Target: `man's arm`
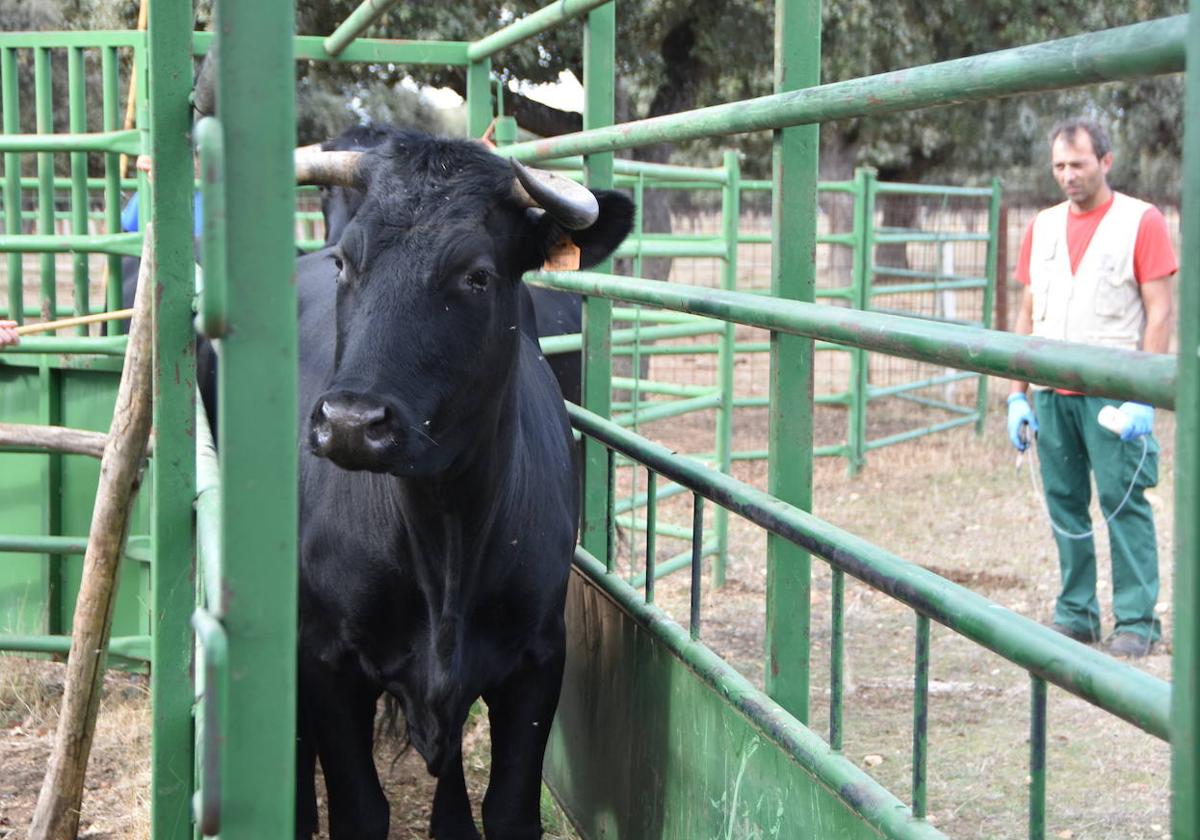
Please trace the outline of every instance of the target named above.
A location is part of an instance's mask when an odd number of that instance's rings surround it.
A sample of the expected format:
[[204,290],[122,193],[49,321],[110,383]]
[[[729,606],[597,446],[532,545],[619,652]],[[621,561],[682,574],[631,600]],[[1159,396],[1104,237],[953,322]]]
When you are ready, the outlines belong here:
[[1168,353],[1173,311],[1170,279],[1172,275],[1141,283],[1139,289],[1146,316],[1146,323],[1142,349],[1147,352],[1158,353]]
[[[1025,335],[1032,335],[1032,322],[1033,298],[1030,286],[1025,285],[1021,302],[1012,331],[1016,334]],[[1010,390],[1010,395],[1016,393],[1025,393],[1028,388],[1028,382],[1013,379]]]

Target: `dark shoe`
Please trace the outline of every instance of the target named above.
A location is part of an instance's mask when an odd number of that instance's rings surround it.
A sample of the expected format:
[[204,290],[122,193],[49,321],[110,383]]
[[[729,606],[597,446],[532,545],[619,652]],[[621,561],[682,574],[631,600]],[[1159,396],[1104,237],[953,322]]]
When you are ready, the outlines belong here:
[[1098,635],[1087,632],[1078,631],[1065,625],[1056,622],[1049,625],[1053,631],[1079,642],[1086,644],[1090,644],[1095,642],[1099,639]]
[[1154,642],[1147,638],[1132,632],[1119,632],[1112,636],[1107,645],[1108,652],[1115,656],[1134,658],[1144,657],[1153,651]]

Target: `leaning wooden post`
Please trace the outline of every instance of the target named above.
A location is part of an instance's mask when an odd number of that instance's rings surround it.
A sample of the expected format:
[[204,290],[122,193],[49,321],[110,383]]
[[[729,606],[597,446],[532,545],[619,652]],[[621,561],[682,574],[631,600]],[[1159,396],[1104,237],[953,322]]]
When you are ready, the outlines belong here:
[[154,274],[151,233],[147,230],[138,280],[133,319],[114,412],[102,459],[98,488],[88,539],[80,591],[75,607],[66,681],[54,746],[29,831],[29,840],[73,840],[77,836],[84,781],[99,705],[107,645],[109,641],[118,567],[128,527],[130,507],[144,459],[151,423],[151,390],[153,339],[151,278]]

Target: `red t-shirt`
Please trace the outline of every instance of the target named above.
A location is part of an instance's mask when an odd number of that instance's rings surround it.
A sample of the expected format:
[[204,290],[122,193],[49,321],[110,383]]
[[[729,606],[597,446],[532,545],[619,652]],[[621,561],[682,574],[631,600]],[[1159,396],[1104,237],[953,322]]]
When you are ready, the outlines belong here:
[[[1135,242],[1134,255],[1134,276],[1139,284],[1168,277],[1178,271],[1178,264],[1175,257],[1165,219],[1156,207],[1151,206],[1143,213]],[[1105,204],[1085,213],[1079,214],[1067,211],[1067,239],[1071,270],[1075,272],[1098,226],[1114,201],[1111,197]],[[1029,285],[1033,222],[1032,220],[1024,233],[1014,277],[1023,285]]]

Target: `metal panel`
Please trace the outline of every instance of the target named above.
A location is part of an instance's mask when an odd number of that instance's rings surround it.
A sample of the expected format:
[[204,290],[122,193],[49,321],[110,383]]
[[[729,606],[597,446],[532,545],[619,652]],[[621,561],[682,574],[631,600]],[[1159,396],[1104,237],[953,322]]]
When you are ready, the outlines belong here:
[[[585,838],[814,838],[840,840],[886,836],[942,837],[931,825],[907,820],[907,809],[844,758],[836,754],[712,654],[693,646],[695,658],[687,662],[655,636],[670,634],[686,645],[687,631],[672,624],[650,606],[631,616],[603,589],[578,570],[572,574],[567,603],[568,651],[563,693],[547,750],[547,763],[564,770],[546,782]],[[872,812],[891,816],[889,827],[874,826],[854,812],[848,800]],[[746,709],[762,711],[757,722]],[[819,782],[811,767],[826,776]],[[594,560],[591,574],[601,574]]]

